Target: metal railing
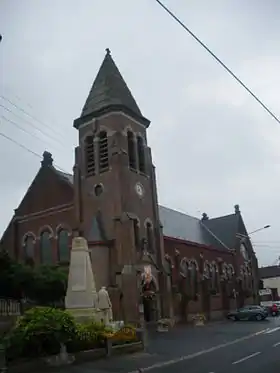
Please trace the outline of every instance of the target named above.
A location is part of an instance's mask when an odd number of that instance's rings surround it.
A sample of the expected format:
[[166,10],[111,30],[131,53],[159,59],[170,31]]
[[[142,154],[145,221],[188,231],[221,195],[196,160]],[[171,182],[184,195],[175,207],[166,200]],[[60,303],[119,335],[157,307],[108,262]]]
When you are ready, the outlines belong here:
[[21,305],[19,301],[12,299],[6,299],[0,298],[0,317],[7,316],[19,316],[21,313]]

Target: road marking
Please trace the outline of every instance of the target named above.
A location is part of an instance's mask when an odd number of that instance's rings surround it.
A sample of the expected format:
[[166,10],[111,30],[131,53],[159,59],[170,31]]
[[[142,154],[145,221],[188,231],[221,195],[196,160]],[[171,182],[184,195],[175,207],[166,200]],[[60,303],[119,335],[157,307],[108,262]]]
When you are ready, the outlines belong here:
[[268,328],[264,329],[260,331],[255,333],[255,335],[258,335],[263,334],[269,331],[270,329],[271,328]]
[[280,345],[280,342],[278,342],[274,344],[273,347],[276,347]]
[[243,358],[232,363],[233,365],[238,364],[254,357],[260,354],[262,352],[256,352],[256,353],[249,355]]
[[276,327],[276,328],[271,329],[265,332],[265,334],[270,334],[279,330],[280,330],[280,327]]
[[[256,333],[254,333],[238,339],[225,343],[218,345],[208,349],[202,350],[198,352],[188,355],[182,356],[178,358],[169,360],[167,361],[156,363],[150,366],[141,368],[141,371],[139,367],[138,370],[134,370],[127,373],[137,373],[140,371],[144,372],[159,368],[160,368],[178,363],[183,361],[192,359],[201,356],[201,355],[215,351],[219,349],[227,347],[235,344],[252,338],[256,336]],[[261,332],[263,333],[267,330],[265,329]]]

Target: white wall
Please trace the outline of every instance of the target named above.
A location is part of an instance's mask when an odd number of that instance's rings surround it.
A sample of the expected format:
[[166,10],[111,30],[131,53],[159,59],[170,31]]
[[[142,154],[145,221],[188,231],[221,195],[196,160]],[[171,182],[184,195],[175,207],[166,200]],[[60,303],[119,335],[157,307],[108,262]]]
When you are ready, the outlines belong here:
[[278,295],[280,295],[280,277],[275,277],[273,278],[263,279],[264,288],[277,288],[278,292]]

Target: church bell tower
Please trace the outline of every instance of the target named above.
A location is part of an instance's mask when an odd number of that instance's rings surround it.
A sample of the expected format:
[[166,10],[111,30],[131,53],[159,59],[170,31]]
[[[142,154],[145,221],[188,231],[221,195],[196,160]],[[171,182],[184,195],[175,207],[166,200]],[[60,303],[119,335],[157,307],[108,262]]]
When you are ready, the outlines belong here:
[[[74,126],[79,132],[79,145],[76,149],[76,157],[74,169],[75,201],[77,224],[90,244],[99,241],[114,242],[114,247],[109,256],[111,276],[109,282],[115,282],[115,276],[126,265],[131,264],[135,266],[141,262],[144,250],[156,268],[160,268],[163,255],[163,249],[160,237],[160,227],[154,166],[152,162],[151,151],[147,143],[147,130],[151,122],[143,116],[137,104],[118,69],[108,48],[106,54],[87,98],[80,117],[74,121]],[[99,253],[102,255],[102,246]]]

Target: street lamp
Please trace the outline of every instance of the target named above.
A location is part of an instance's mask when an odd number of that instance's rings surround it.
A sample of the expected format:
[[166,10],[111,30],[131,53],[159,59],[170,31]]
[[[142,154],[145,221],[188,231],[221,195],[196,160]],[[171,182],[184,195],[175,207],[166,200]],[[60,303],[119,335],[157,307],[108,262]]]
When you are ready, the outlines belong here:
[[[129,263],[131,264],[125,264],[122,269],[121,274],[124,275],[135,275],[140,298],[139,301],[140,326],[142,330],[142,340],[145,351],[146,349],[148,344],[147,335],[146,325],[144,313],[144,308],[143,299],[144,295],[142,287],[143,287],[142,280],[145,280],[145,276],[148,273],[145,273],[145,267],[143,273],[141,274],[144,275],[140,282],[138,278],[139,269],[138,265],[134,263],[135,264]],[[141,241],[141,246],[143,258],[144,257],[148,255],[148,243],[147,241],[144,237]],[[150,274],[150,270],[149,272],[148,276]],[[150,293],[154,293],[153,291]],[[144,264],[146,263],[141,263]]]
[[249,236],[259,231],[270,228],[272,226],[268,225],[265,225],[264,227],[257,229],[249,233],[248,232],[248,236]]
[[267,229],[271,227],[270,225],[264,225],[266,226],[257,229],[251,232],[246,235],[245,235],[238,233],[236,235],[237,237],[243,239],[241,238],[246,239],[250,239],[250,236],[255,233],[265,229]]
[[[266,225],[262,227],[255,230],[251,232],[246,235],[245,235],[238,233],[237,232],[236,236],[240,241],[240,247],[245,243],[247,239],[250,240],[250,236],[253,234],[258,232],[262,230],[270,228],[270,225]],[[244,257],[245,259],[245,256]],[[252,266],[252,263],[251,264]]]

